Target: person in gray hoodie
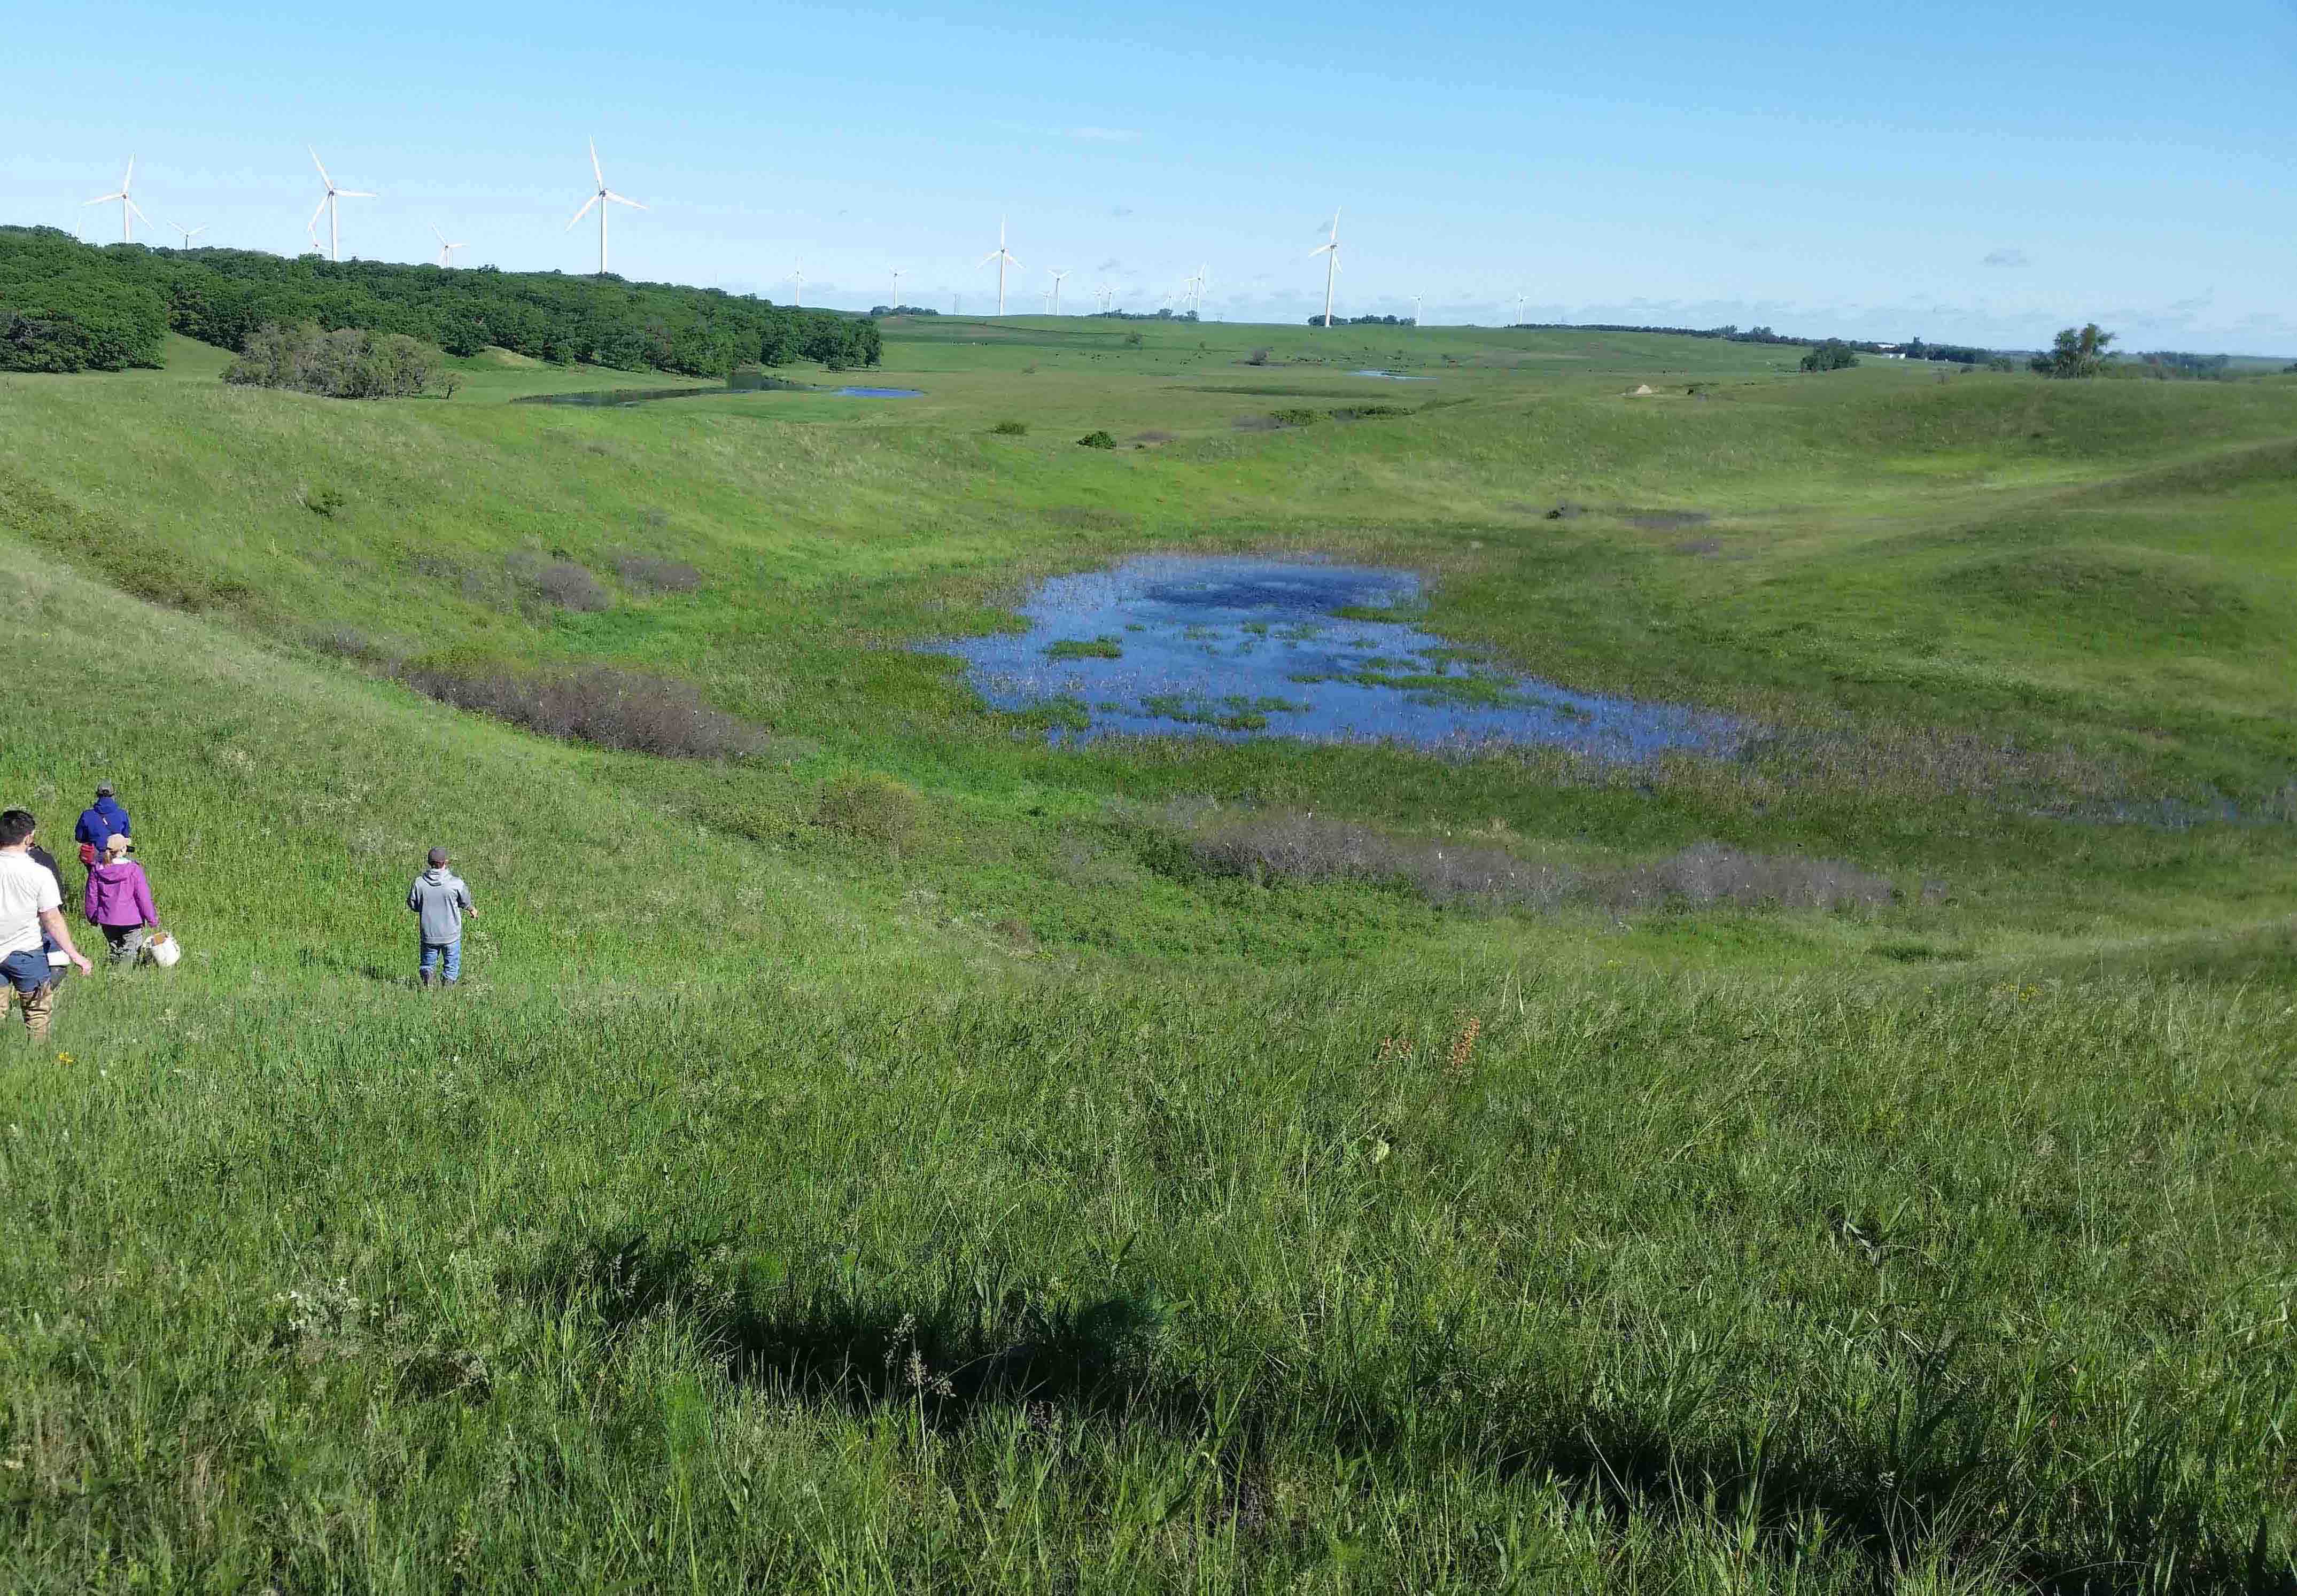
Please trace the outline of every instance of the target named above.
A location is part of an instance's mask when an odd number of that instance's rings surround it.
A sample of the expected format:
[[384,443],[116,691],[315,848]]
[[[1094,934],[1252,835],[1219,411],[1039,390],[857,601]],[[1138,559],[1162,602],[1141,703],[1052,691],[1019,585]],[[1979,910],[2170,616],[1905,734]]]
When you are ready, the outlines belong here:
[[443,984],[456,984],[460,976],[460,946],[463,919],[478,917],[466,884],[449,869],[449,855],[443,848],[433,847],[428,853],[428,868],[416,878],[408,893],[407,907],[419,917],[420,950],[418,974],[423,987],[432,987],[435,971]]

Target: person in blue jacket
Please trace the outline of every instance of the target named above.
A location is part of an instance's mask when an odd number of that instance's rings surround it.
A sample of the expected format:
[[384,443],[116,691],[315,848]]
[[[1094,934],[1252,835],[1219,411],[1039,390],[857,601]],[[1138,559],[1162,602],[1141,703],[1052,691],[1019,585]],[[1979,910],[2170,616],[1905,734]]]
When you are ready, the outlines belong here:
[[74,835],[78,846],[78,858],[85,870],[92,871],[103,860],[107,842],[111,835],[132,835],[129,814],[115,802],[113,785],[107,781],[97,786],[94,804],[80,814]]

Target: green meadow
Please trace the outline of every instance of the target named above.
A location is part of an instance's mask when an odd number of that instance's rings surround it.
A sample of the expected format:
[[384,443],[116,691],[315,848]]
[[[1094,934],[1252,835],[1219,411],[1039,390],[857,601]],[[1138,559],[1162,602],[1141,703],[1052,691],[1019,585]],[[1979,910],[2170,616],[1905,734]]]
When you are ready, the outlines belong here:
[[[0,1032],[0,1580],[25,1591],[2249,1592],[2297,1589],[2297,379],[2074,383],[1894,362],[1805,375],[1792,349],[1648,334],[943,317],[889,322],[882,371],[778,373],[820,386],[597,407],[515,399],[696,381],[472,357],[452,397],[361,404],[224,385],[221,352],[172,338],[164,370],[0,379],[0,802],[32,808],[55,847],[98,778],[118,781],[182,965],[68,982],[47,1046]],[[1049,742],[1046,712],[993,712],[929,641],[1008,630],[1032,582],[1149,552],[1326,555],[1418,572],[1431,629],[1477,657],[1566,685],[1732,713],[1758,729],[1736,754],[1610,766],[1540,748],[1461,756],[1262,739]],[[418,693],[423,683],[566,681],[680,683],[745,731],[725,753],[677,759],[543,735]],[[432,843],[449,847],[480,901],[457,991],[416,991],[406,886]],[[1555,891],[1452,891],[1438,860],[1464,858]],[[837,398],[850,381],[923,390],[910,400]]]

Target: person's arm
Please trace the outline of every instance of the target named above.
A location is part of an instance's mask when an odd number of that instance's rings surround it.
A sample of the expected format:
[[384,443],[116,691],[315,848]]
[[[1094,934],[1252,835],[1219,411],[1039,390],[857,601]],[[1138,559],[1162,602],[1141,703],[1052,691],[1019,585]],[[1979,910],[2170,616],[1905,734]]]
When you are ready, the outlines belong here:
[[407,906],[410,912],[420,913],[422,907],[420,893],[421,884],[419,879],[410,886],[407,898]]
[[139,868],[136,873],[136,904],[142,915],[142,922],[146,927],[157,928],[160,924],[157,918],[155,907],[149,886],[148,876]]
[[39,921],[45,932],[56,942],[83,975],[91,973],[92,967],[87,959],[79,953],[73,942],[67,922],[59,907],[39,910]]
[[83,918],[92,924],[95,920],[96,909],[96,881],[91,870],[84,889],[82,903]]
[[457,887],[463,912],[469,917],[474,919],[479,917],[466,883],[460,883]]

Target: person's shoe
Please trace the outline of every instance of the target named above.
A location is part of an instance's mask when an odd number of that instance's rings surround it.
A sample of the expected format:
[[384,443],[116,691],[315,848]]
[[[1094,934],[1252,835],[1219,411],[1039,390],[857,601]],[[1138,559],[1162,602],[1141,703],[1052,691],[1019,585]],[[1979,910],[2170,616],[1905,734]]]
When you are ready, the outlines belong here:
[[426,991],[431,989],[434,979],[429,971],[418,972],[418,979],[421,988]]

